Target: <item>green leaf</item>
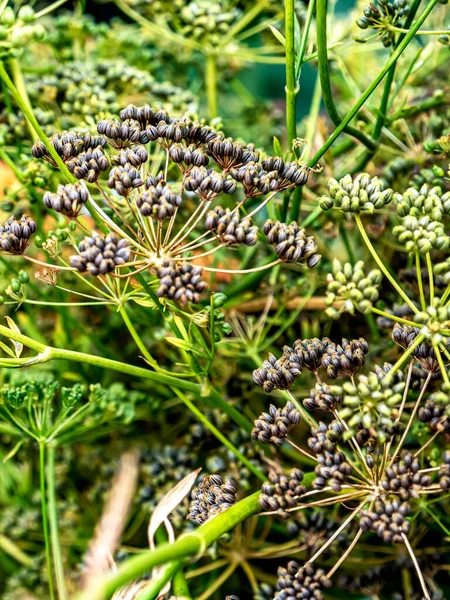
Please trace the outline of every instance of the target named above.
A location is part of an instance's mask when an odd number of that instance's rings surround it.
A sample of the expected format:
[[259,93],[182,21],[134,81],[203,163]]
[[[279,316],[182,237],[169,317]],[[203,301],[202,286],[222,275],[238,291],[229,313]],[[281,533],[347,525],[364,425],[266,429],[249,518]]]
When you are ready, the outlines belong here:
[[285,38],[281,32],[278,29],[271,25],[269,25],[269,27],[275,38],[279,41],[281,45],[285,47],[286,42]]
[[[18,359],[21,355],[23,350],[23,346],[24,345],[19,342],[12,340],[11,340],[15,349],[15,354]],[[8,316],[4,317],[7,321],[9,328],[14,332],[20,334],[20,330],[13,320]]]
[[171,336],[168,336],[164,339],[173,345],[180,348],[185,351],[189,351],[200,356],[204,357],[208,356],[204,352],[198,349],[195,345],[190,342]]
[[283,152],[281,144],[278,138],[274,136],[273,139],[273,144],[274,154],[281,157],[283,154]]
[[7,345],[2,342],[0,342],[0,348],[11,357],[15,358],[15,354]]

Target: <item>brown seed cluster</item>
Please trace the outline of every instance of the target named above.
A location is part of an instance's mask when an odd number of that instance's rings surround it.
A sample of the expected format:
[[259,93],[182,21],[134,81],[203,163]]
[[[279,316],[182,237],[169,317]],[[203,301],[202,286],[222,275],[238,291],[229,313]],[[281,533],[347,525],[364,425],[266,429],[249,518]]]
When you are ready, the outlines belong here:
[[263,483],[259,500],[263,510],[270,511],[276,511],[281,518],[286,518],[290,515],[286,510],[294,508],[299,504],[301,496],[306,492],[306,488],[302,483],[304,475],[302,471],[298,469],[292,469],[289,476],[279,472],[272,470],[269,475],[269,482]]
[[270,405],[268,413],[262,413],[254,423],[254,427],[251,434],[253,439],[257,440],[262,443],[272,443],[278,446],[281,445],[291,429],[300,422],[301,417],[299,412],[290,401],[282,408],[277,408],[273,405]]
[[29,242],[30,237],[36,230],[36,224],[31,218],[24,214],[19,221],[13,216],[8,219],[6,223],[0,225],[0,250],[1,250],[10,254],[19,255],[23,253]]
[[238,489],[238,484],[232,479],[224,479],[218,475],[211,475],[203,477],[199,484],[194,488],[191,494],[191,502],[188,514],[186,518],[189,520],[194,520],[199,524],[203,523],[213,516],[225,510],[236,503],[236,496]]

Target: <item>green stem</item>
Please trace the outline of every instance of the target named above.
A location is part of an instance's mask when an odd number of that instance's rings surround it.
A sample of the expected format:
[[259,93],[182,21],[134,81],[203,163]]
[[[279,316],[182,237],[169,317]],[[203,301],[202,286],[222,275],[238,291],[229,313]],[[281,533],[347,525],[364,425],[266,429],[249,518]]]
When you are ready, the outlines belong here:
[[148,362],[155,370],[159,370],[159,366],[157,362],[152,356],[147,349],[133,325],[126,310],[125,305],[122,305],[118,311],[122,318],[133,339],[145,358]]
[[180,567],[180,561],[175,561],[167,563],[161,573],[150,581],[149,585],[147,586],[137,595],[136,600],[156,600],[159,596],[162,589],[178,570]]
[[344,130],[345,128],[357,114],[361,108],[372,94],[387,74],[390,68],[395,64],[433,9],[440,0],[430,0],[423,11],[404,38],[398,45],[379,74],[367,88],[358,100],[342,120],[333,133],[312,159],[310,160],[309,165],[314,166],[327,151]]
[[420,300],[422,310],[426,310],[426,303],[424,293],[422,275],[421,273],[420,256],[419,252],[415,252],[416,268]]
[[388,319],[413,327],[422,327],[421,325],[412,321],[398,317],[392,314],[386,312],[382,310],[372,307],[372,312]]
[[433,305],[434,299],[434,289],[433,268],[429,251],[426,254],[426,261],[429,279],[429,287],[430,301],[430,305]]
[[191,600],[191,596],[187,582],[182,569],[180,568],[174,575],[172,580],[173,590],[174,596],[179,600]]
[[40,488],[42,520],[42,524],[45,546],[45,551],[50,600],[54,600],[55,598],[53,586],[53,573],[51,555],[51,550],[49,533],[47,504],[45,474],[45,453],[46,447],[45,442],[39,442],[39,466]]
[[369,251],[382,272],[397,292],[411,309],[415,313],[419,312],[414,304],[398,284],[385,265],[377,253],[370,240],[364,228],[359,214],[355,214],[355,220],[361,235]]
[[441,372],[443,379],[446,384],[449,384],[450,382],[448,374],[444,364],[440,350],[437,344],[433,344],[433,348],[435,352]]
[[191,401],[178,389],[172,389],[176,394],[191,411],[200,422],[204,424],[206,428],[210,430],[216,438],[238,458],[240,462],[246,466],[252,473],[262,481],[266,481],[267,477],[256,467],[231,443],[228,438],[219,431]]
[[296,111],[296,97],[299,90],[298,82],[296,76],[295,35],[295,4],[294,0],[285,0],[285,38],[286,66],[286,123],[287,129],[289,150],[294,152],[293,143],[297,136]]
[[[316,14],[317,28],[317,39],[318,67],[321,84],[323,100],[329,116],[333,123],[337,126],[341,125],[342,119],[335,105],[331,85],[328,60],[327,41],[327,0],[317,0]],[[376,149],[378,143],[357,129],[346,124],[342,130],[360,141],[371,150]]]
[[80,352],[47,346],[22,334],[15,332],[4,326],[0,325],[0,334],[8,338],[22,343],[26,346],[36,351],[40,354],[33,359],[2,359],[3,366],[19,367],[53,360],[69,360],[102,368],[109,369],[129,375],[151,380],[174,388],[178,388],[193,392],[211,406],[220,409],[226,414],[239,426],[249,433],[252,429],[252,423],[242,414],[222,398],[217,391],[209,386],[205,386],[180,378],[124,363],[115,360]]
[[35,19],[39,19],[41,17],[46,15],[55,10],[60,6],[64,4],[68,0],[56,0],[56,1],[40,11],[36,13],[35,14]]
[[162,564],[190,557],[194,558],[201,556],[212,543],[222,535],[246,519],[260,511],[259,498],[260,492],[256,492],[218,515],[194,531],[182,535],[172,544],[162,544],[157,546],[155,550],[142,553],[127,560],[120,566],[116,572],[108,576],[97,590],[91,590],[79,596],[77,600],[108,600],[119,587],[138,578],[144,573]]
[[210,119],[213,119],[218,116],[217,86],[217,68],[216,55],[212,52],[207,55],[206,62],[206,73],[205,73],[208,104],[208,114]]
[[[32,135],[37,135],[48,151],[50,155],[68,182],[71,183],[78,181],[70,172],[61,158],[58,154],[38,122],[35,116],[30,102],[28,96],[23,97],[21,92],[15,85],[9,76],[2,62],[0,60],[0,77],[10,92],[12,96],[23,113],[27,121],[34,131]],[[104,226],[99,217],[96,211],[92,209],[90,199],[86,205],[91,208],[90,213],[95,222],[100,229],[104,231]]]
[[46,475],[48,498],[48,513],[53,560],[55,570],[56,588],[57,586],[59,600],[67,600],[67,593],[65,583],[64,572],[61,548],[59,537],[58,528],[55,473],[55,447],[51,445],[47,447],[47,471]]
[[427,337],[423,334],[418,335],[413,343],[402,355],[394,365],[391,369],[386,376],[386,381],[392,380],[393,375],[397,372],[412,353],[425,339]]
[[[30,111],[32,111],[31,104],[28,94],[25,82],[21,68],[20,64],[17,58],[10,58],[9,61],[14,83],[18,92],[21,96],[25,104],[26,104]],[[38,135],[35,129],[27,118],[27,123],[32,141],[34,141]]]

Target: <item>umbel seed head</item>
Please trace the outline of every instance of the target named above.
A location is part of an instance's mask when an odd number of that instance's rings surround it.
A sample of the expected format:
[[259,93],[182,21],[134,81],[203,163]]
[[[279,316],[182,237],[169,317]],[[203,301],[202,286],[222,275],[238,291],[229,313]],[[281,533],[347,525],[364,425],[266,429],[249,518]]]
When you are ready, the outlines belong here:
[[95,232],[92,236],[86,236],[79,246],[80,255],[70,257],[70,264],[82,273],[88,271],[92,276],[103,275],[113,272],[115,268],[124,264],[129,260],[130,254],[127,241],[123,239],[119,240],[114,234],[109,234],[104,237]]

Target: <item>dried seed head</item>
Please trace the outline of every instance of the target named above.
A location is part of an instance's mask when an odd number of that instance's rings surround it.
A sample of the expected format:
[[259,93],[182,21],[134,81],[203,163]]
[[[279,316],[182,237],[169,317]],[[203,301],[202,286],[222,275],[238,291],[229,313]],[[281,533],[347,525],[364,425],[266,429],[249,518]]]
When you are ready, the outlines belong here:
[[43,201],[45,206],[74,219],[79,214],[82,207],[89,199],[89,194],[85,186],[79,183],[73,184],[59,185],[56,193],[46,192],[43,197]]
[[241,219],[239,214],[221,206],[217,206],[207,213],[205,223],[206,228],[215,233],[221,242],[226,245],[244,244],[242,245],[252,246],[256,244],[258,236],[258,227],[254,225],[251,217],[244,217]]
[[410,528],[410,523],[405,519],[411,512],[411,506],[406,502],[401,502],[397,499],[390,501],[379,500],[375,502],[374,511],[364,510],[360,520],[360,526],[363,531],[372,531],[376,533],[387,543],[402,543],[403,539],[402,534],[407,535]]
[[286,518],[290,515],[286,510],[294,508],[299,504],[301,496],[306,492],[306,487],[301,483],[305,474],[299,469],[292,469],[289,476],[272,470],[269,474],[270,483],[268,482],[263,483],[259,500],[263,510],[270,511],[276,511],[280,517]]
[[273,354],[269,354],[269,358],[263,362],[261,367],[253,372],[253,378],[256,384],[262,386],[268,394],[274,389],[287,389],[291,386],[295,379],[301,372],[302,358],[289,347],[284,347],[282,356],[277,360]]
[[28,244],[30,237],[36,230],[36,224],[31,218],[24,214],[19,221],[14,216],[10,217],[6,223],[0,225],[0,250],[7,253],[18,255],[23,254]]
[[108,234],[105,238],[96,233],[89,237],[85,237],[79,245],[80,254],[75,256],[70,257],[70,264],[82,273],[88,271],[92,276],[103,275],[113,272],[115,268],[124,264],[130,259],[130,252],[126,239],[118,240],[114,234]]
[[290,561],[286,568],[279,567],[278,571],[277,592],[273,600],[303,600],[307,599],[324,600],[322,589],[331,587],[331,581],[326,577],[325,572],[321,569],[316,569],[313,564],[307,563],[301,567],[294,561]]
[[257,440],[262,443],[272,443],[279,446],[281,445],[291,429],[300,422],[301,418],[300,414],[291,402],[288,402],[283,409],[277,408],[273,405],[270,405],[268,413],[262,413],[254,423],[254,427],[251,434],[253,439]]
[[273,246],[278,257],[284,261],[295,262],[305,261],[306,265],[311,268],[317,265],[321,258],[313,236],[307,236],[305,228],[300,227],[295,221],[288,224],[282,223],[278,221],[267,220],[264,225],[263,230],[267,237],[268,242]]
[[194,520],[199,524],[203,523],[213,516],[225,510],[236,503],[236,495],[238,491],[238,485],[236,481],[232,479],[224,479],[218,475],[211,475],[203,477],[199,484],[192,490],[191,495],[192,500],[189,508],[189,512],[186,518],[189,520]]
[[202,280],[202,269],[191,264],[171,261],[166,261],[158,271],[158,276],[160,280],[157,292],[158,297],[165,297],[180,303],[181,305],[185,305],[190,302],[198,303],[200,295],[208,288],[206,282]]

